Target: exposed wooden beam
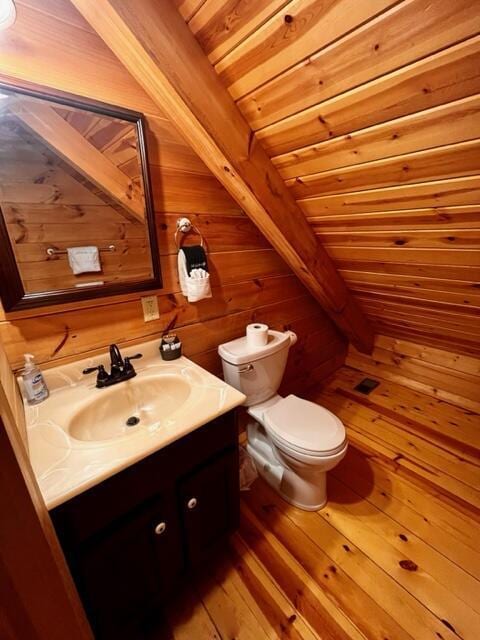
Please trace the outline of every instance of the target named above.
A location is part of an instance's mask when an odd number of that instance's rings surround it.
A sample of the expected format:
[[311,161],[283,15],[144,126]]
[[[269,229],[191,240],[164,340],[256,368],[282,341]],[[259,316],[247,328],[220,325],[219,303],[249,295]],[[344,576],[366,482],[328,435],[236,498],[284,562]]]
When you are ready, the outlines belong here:
[[98,149],[93,145],[51,107],[38,101],[23,99],[18,99],[9,103],[9,111],[37,137],[60,156],[66,162],[82,175],[101,189],[116,202],[126,209],[137,221],[145,223],[144,205],[131,179],[126,175]]
[[140,3],[135,0],[71,0],[144,89],[161,108],[173,116],[172,120],[201,158],[254,222],[343,332],[359,350],[371,352],[374,334],[368,321],[356,303],[323,247],[319,243],[300,209],[267,155],[243,117],[173,4],[168,1],[144,0]]

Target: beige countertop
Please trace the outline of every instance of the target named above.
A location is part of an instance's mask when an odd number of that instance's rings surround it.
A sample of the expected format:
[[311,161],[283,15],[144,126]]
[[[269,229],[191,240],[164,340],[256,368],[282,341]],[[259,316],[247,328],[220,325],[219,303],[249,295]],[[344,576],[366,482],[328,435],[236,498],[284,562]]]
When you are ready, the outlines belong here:
[[[84,368],[104,363],[108,371],[109,359],[108,354],[45,370],[44,376],[50,391],[50,397],[39,405],[31,406],[25,405],[30,460],[48,510],[52,509],[147,456],[175,441],[224,413],[242,404],[245,396],[185,357],[170,362],[162,361],[158,350],[159,340],[122,349],[122,356],[128,356],[140,352],[144,358],[134,361],[137,377],[100,390],[95,387],[96,374],[82,375]],[[122,416],[122,431],[114,437],[93,420],[91,432],[99,434],[99,438],[81,439],[73,436],[75,422],[82,416],[101,415],[101,411],[89,415],[91,404],[112,408],[111,413],[121,415],[126,406],[135,406],[136,414],[148,416],[137,427],[124,429]],[[178,407],[174,404],[176,380],[185,389]],[[145,393],[150,393],[152,402],[145,400]],[[166,415],[162,416],[162,401],[166,408]],[[104,422],[112,421],[110,414]]]

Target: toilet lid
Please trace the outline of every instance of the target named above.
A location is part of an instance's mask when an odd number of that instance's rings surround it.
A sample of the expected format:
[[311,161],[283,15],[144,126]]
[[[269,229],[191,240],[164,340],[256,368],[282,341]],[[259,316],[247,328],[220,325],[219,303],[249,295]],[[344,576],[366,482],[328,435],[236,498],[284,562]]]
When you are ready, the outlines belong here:
[[311,453],[335,453],[343,448],[346,437],[345,429],[341,421],[332,413],[319,405],[293,395],[289,395],[265,411],[263,418],[266,426],[271,432],[273,437],[277,436],[282,441],[298,450]]

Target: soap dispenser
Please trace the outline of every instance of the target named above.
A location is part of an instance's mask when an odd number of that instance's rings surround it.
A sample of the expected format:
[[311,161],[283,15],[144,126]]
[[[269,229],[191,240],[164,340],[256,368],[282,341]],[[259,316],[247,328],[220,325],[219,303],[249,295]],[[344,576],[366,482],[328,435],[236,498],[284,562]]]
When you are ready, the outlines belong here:
[[44,379],[43,374],[34,361],[34,356],[31,354],[24,354],[25,362],[22,374],[26,399],[29,405],[33,405],[38,404],[47,399],[49,395],[49,391]]

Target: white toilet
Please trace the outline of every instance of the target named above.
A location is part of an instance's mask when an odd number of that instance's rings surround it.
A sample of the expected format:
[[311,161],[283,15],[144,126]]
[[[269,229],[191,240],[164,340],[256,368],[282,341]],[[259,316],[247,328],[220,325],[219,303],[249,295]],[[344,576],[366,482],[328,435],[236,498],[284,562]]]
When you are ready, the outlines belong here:
[[297,341],[294,332],[282,332],[269,330],[267,344],[263,346],[250,346],[245,336],[221,345],[218,350],[222,361],[225,381],[246,395],[247,399],[244,404],[248,407],[248,413],[255,419],[247,426],[248,440],[247,450],[255,461],[258,471],[285,500],[304,510],[314,511],[322,508],[327,502],[326,481],[326,472],[336,466],[346,454],[347,444],[345,429],[341,421],[327,409],[292,394],[284,398],[277,394],[286,366],[289,347]]

